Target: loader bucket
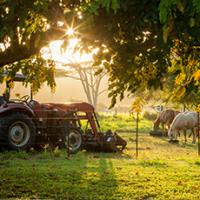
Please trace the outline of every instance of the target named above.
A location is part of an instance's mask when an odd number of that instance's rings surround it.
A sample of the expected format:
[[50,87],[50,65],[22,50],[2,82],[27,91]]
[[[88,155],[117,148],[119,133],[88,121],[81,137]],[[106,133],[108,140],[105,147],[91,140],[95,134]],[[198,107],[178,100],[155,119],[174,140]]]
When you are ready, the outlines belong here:
[[127,142],[116,133],[114,133],[110,130],[105,133],[99,132],[98,133],[99,137],[98,142],[94,137],[94,135],[90,132],[88,131],[83,138],[84,142],[83,148],[87,150],[87,151],[104,152],[122,152],[125,147],[126,147],[127,143]]
[[103,138],[101,145],[101,151],[106,152],[120,152],[118,151],[122,152],[126,146],[127,144],[127,142],[121,137],[116,133],[114,133],[110,130],[106,132]]

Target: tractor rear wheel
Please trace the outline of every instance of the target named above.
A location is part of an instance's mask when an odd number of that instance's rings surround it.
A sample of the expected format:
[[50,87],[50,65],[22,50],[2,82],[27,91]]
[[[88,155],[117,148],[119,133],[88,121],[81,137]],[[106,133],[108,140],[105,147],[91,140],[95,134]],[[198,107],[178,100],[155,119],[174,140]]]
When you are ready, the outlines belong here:
[[26,115],[22,113],[13,113],[11,114],[1,118],[0,123],[0,138],[1,142],[6,149],[15,150],[28,150],[34,142],[36,133],[35,126],[31,119]]
[[66,148],[69,148],[70,153],[75,153],[80,150],[80,149],[82,145],[82,135],[80,130],[76,128],[66,128],[64,136],[64,143]]

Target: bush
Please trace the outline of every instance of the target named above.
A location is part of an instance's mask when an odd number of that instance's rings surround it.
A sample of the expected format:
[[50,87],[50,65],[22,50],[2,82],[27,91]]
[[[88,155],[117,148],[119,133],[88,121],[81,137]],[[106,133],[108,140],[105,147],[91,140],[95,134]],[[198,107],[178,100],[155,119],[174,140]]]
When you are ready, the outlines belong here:
[[151,120],[155,120],[157,116],[157,114],[156,113],[152,113],[147,111],[145,111],[143,115],[144,119]]

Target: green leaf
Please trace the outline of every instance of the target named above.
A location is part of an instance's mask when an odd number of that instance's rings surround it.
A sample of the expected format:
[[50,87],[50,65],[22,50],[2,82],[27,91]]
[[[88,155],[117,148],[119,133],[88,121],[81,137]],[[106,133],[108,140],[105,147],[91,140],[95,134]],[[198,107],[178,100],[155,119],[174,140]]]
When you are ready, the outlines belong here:
[[195,6],[195,8],[198,14],[199,12],[200,14],[200,1],[198,0],[194,0],[192,1],[194,8]]
[[102,6],[106,8],[107,11],[109,11],[111,2],[110,0],[102,0]]
[[189,23],[190,27],[194,27],[195,25],[195,19],[194,18],[190,18]]
[[167,41],[169,33],[169,27],[166,25],[164,25],[163,28],[163,39],[166,44],[167,42]]
[[177,0],[161,0],[159,6],[159,15],[161,23],[165,23],[167,22],[171,12],[171,9],[173,6],[174,5],[177,3]]
[[185,9],[183,2],[180,0],[177,2],[177,8],[178,8],[180,12],[184,13],[184,7]]
[[185,87],[181,87],[177,89],[179,90],[176,91],[176,96],[179,98],[183,97],[186,91]]
[[111,105],[110,103],[109,109],[113,108],[116,103],[116,96],[113,96],[111,100]]
[[111,7],[114,11],[116,14],[116,12],[120,7],[120,5],[119,0],[112,0],[112,3]]

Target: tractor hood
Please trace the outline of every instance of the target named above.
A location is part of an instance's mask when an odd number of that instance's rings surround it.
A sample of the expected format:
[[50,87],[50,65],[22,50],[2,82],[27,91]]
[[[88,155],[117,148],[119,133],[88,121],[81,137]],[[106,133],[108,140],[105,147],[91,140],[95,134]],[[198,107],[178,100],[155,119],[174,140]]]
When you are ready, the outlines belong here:
[[48,105],[49,107],[53,107],[66,112],[78,112],[76,111],[81,112],[94,112],[94,107],[90,104],[83,102],[79,103],[72,103],[68,104],[54,103],[49,103],[44,105]]
[[34,116],[34,113],[30,107],[24,103],[7,102],[6,102],[0,105],[0,115],[12,112],[25,112],[30,116]]

